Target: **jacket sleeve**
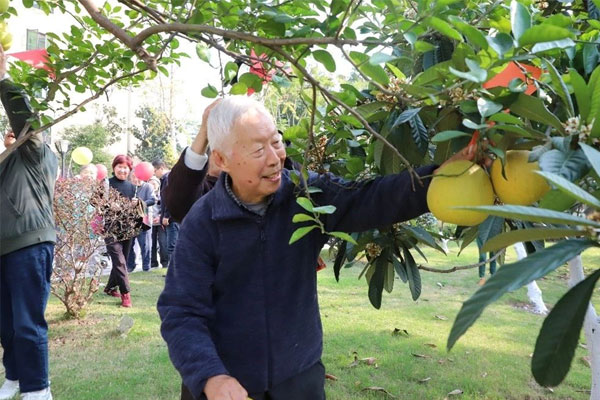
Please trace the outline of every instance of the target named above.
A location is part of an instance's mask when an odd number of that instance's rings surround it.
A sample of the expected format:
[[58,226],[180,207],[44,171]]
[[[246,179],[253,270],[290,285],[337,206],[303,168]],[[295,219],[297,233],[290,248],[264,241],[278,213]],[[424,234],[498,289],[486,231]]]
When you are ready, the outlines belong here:
[[181,375],[185,384],[194,394],[195,398],[199,398],[209,377],[223,374],[229,374],[218,355],[208,327],[214,323],[215,313],[212,294],[215,277],[216,259],[212,250],[213,240],[210,235],[211,229],[203,224],[194,212],[196,208],[187,217],[181,228],[171,264],[168,269],[164,289],[158,300],[157,308],[162,322],[161,333],[167,344],[171,360]]
[[169,173],[168,178],[168,183],[161,194],[163,202],[171,217],[177,222],[181,222],[198,198],[199,188],[206,176],[208,168],[208,162],[202,170],[194,170],[186,166],[184,160],[187,149],[182,152],[178,161]]
[[[23,129],[33,114],[32,110],[26,95],[21,89],[8,79],[0,80],[0,97],[8,118],[12,129],[17,139],[22,133]],[[38,157],[43,149],[43,141],[40,133],[31,137],[28,141],[18,148],[25,156]]]
[[147,207],[153,206],[156,202],[157,200],[154,195],[152,189],[152,188],[149,183],[144,182],[142,185],[142,189],[143,193],[140,193],[140,197],[145,203]]
[[[333,214],[327,215],[324,219],[326,231],[358,232],[376,228],[382,228],[397,222],[409,220],[429,211],[426,199],[427,192],[431,179],[430,177],[421,179],[422,185],[415,179],[415,190],[413,190],[409,173],[405,171],[399,174],[383,176],[364,182],[350,182],[332,175],[318,175],[314,174],[309,177],[309,185],[320,187],[323,192],[313,196],[315,201],[320,205],[334,205],[336,210]],[[431,175],[438,166],[428,166],[416,169],[417,174],[422,177]]]

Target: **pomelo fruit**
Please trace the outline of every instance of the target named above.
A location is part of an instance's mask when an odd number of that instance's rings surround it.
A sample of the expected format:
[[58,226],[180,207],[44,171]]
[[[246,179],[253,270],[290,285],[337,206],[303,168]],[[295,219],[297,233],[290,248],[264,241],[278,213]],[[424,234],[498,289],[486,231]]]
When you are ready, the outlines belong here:
[[510,150],[506,152],[505,166],[504,167],[506,179],[502,174],[502,166],[501,162],[498,158],[493,162],[491,170],[491,178],[495,193],[502,202],[506,204],[521,205],[530,205],[543,197],[550,189],[550,187],[544,178],[534,172],[540,170],[538,162],[528,163],[529,151],[525,150]]
[[494,194],[491,182],[486,172],[478,165],[466,160],[459,160],[446,164],[437,170],[428,189],[427,198],[428,207],[435,217],[444,222],[467,226],[476,225],[484,221],[487,217],[486,213],[458,209],[454,207],[494,205]]

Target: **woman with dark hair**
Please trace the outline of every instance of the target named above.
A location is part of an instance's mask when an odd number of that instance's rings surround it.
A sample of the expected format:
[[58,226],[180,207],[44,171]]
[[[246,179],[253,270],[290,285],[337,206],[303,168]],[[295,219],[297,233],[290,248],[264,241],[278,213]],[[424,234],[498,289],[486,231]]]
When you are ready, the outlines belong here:
[[[109,279],[104,290],[106,294],[116,297],[121,297],[121,307],[131,307],[130,288],[127,267],[127,258],[132,245],[133,237],[123,238],[127,235],[122,231],[122,236],[118,234],[113,237],[105,239],[107,250],[112,262],[112,267]],[[124,155],[117,155],[112,162],[113,176],[108,181],[109,187],[115,189],[124,197],[134,200],[136,187],[127,179],[132,169],[132,161],[131,157]]]

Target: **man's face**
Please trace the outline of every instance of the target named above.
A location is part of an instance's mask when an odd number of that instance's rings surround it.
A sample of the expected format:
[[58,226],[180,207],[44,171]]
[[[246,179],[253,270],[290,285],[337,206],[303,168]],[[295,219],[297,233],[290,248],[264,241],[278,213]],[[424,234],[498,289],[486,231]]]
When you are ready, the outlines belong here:
[[155,169],[155,176],[160,179],[162,178],[165,173],[165,169],[162,167]]
[[125,163],[119,163],[121,164],[116,164],[113,170],[116,177],[121,180],[127,180],[128,177],[131,170],[130,170],[129,166]]
[[231,152],[225,156],[221,155],[224,161],[219,167],[230,175],[232,179],[234,193],[243,201],[249,203],[257,203],[262,201],[268,196],[276,192],[281,183],[281,173],[286,154],[282,139],[270,117],[259,111],[252,109],[241,116],[234,124],[229,144]]
[[8,148],[13,145],[16,141],[16,139],[14,133],[11,131],[9,131],[5,134],[4,139],[4,144],[5,148]]

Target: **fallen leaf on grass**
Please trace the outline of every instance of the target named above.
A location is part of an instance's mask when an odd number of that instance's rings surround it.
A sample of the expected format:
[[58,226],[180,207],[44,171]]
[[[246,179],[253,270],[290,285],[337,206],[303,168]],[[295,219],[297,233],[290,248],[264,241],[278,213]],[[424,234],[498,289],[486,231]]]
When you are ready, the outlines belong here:
[[360,391],[370,391],[379,392],[383,393],[392,398],[397,398],[385,389],[381,387],[368,387],[364,388]]
[[554,389],[553,389],[549,387],[546,387],[544,388],[552,393],[554,393]]
[[448,320],[448,318],[442,315],[434,315],[435,318],[440,320],[444,320],[442,321]]
[[460,389],[456,389],[452,391],[447,394],[449,396],[455,396],[463,394],[463,391]]
[[436,285],[441,288],[445,287],[444,286],[441,282],[437,282]]
[[392,336],[404,336],[408,337],[409,335],[408,331],[405,329],[403,329],[395,328],[392,333]]
[[481,375],[482,379],[483,378],[487,377],[488,373],[487,372],[483,372]]
[[411,355],[418,358],[422,358],[426,359],[431,358],[431,356],[422,354],[415,353],[411,353]]
[[591,368],[591,361],[589,356],[582,356],[580,359],[583,364],[590,368]]
[[350,365],[349,367],[355,367],[362,363],[371,366],[375,366],[373,367],[378,368],[375,357],[368,357],[360,359],[358,357],[356,352],[354,352],[354,360]]
[[433,343],[426,343],[423,345],[433,348],[437,348],[437,345]]
[[579,343],[578,346],[584,349],[587,349],[587,345],[583,343]]
[[421,383],[425,383],[432,379],[431,377],[426,377],[428,378],[419,379],[418,382]]

